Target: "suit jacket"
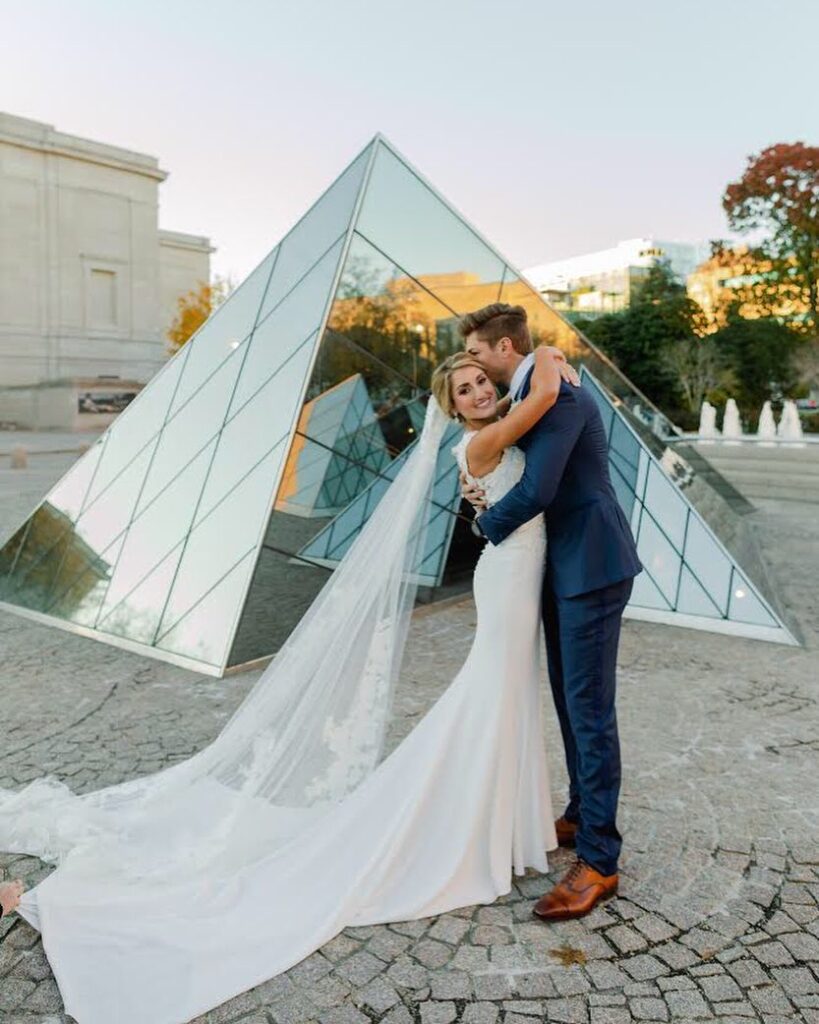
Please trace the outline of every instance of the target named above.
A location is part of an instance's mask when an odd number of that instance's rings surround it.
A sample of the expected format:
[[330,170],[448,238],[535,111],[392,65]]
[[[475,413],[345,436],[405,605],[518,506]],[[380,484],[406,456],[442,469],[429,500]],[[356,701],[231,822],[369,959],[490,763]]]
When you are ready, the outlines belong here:
[[[558,596],[573,597],[633,577],[642,570],[632,532],[614,492],[609,473],[607,439],[599,409],[592,395],[582,387],[576,388],[562,382],[556,404],[516,443],[526,454],[525,471],[520,481],[500,501],[481,515],[478,524],[487,539],[496,544],[539,513],[546,512],[547,544],[546,578]],[[531,372],[521,388],[521,397],[529,392]]]

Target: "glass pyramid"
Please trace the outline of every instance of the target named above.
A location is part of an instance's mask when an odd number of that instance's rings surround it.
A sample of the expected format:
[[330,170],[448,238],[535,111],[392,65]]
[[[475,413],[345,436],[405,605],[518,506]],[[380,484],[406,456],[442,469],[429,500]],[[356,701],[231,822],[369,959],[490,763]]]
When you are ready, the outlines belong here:
[[590,389],[598,404],[607,432],[612,482],[636,540],[643,571],[636,579],[627,614],[632,617],[793,644],[797,642],[773,609],[745,575],[679,487],[671,480],[662,463],[652,454],[611,397],[584,365],[581,370],[583,386]]
[[[642,440],[643,450],[660,454],[667,421],[602,354],[573,329],[382,137],[377,135],[265,259],[46,496],[24,524],[0,548],[0,605],[89,636],[215,675],[275,652],[302,615],[395,474],[420,428],[432,371],[439,361],[460,347],[456,322],[463,313],[494,301],[524,304],[536,339],[555,343],[590,369]],[[467,577],[479,548],[458,511],[460,502],[449,434],[442,446],[419,579],[433,589]],[[713,619],[702,611],[714,590],[695,566],[686,562],[673,602],[699,608],[697,622]],[[618,454],[627,481],[638,471],[640,459],[633,453]],[[659,594],[670,593],[671,584],[658,572]],[[759,611],[761,631],[773,628]],[[696,588],[706,583],[705,604]]]

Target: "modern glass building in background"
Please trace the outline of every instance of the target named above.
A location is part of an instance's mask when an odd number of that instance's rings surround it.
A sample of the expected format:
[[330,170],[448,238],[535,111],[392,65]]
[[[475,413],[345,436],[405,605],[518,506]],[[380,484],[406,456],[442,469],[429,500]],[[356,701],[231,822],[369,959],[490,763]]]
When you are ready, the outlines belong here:
[[[776,611],[699,515],[689,515],[695,477],[714,519],[723,521],[731,506],[679,454],[671,458],[663,440],[674,428],[625,377],[568,323],[379,135],[56,486],[0,551],[0,601],[4,608],[213,675],[274,653],[297,623],[397,472],[420,431],[432,370],[460,346],[457,321],[467,311],[497,300],[524,305],[536,340],[554,343],[586,368],[609,420],[612,468],[628,512],[646,510],[635,531],[646,572],[632,602],[633,614],[792,642]],[[416,568],[430,595],[468,580],[479,547],[459,513],[457,471],[449,450],[459,432],[454,425],[441,446],[424,551]],[[698,529],[728,565],[728,577],[708,573],[713,554],[698,559],[693,550]]]

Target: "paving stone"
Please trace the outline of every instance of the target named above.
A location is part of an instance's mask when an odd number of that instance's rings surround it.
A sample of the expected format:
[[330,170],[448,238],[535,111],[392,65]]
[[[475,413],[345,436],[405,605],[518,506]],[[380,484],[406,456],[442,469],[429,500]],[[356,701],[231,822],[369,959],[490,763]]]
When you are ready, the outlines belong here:
[[673,937],[677,933],[678,929],[657,915],[653,914],[645,914],[633,920],[633,926],[643,934],[648,939],[653,943],[662,942]]
[[628,984],[630,978],[618,967],[613,964],[601,962],[594,962],[586,966],[586,971],[591,978],[592,982],[597,989],[618,989]]
[[397,1005],[385,1015],[379,1018],[379,1024],[413,1024],[413,1017],[404,1005]]
[[583,997],[578,996],[564,999],[552,999],[544,1001],[548,1020],[560,1022],[564,1024],[587,1024],[590,1016]]
[[710,1011],[701,994],[695,990],[684,990],[680,991],[668,991],[665,995],[665,1000],[672,1018],[707,1018],[713,1016]]
[[632,1015],[628,1008],[615,1006],[590,1007],[590,1024],[632,1024]]
[[775,940],[750,946],[750,952],[763,964],[770,966],[783,966],[793,964],[794,960],[787,948],[779,940]]
[[717,975],[698,979],[698,983],[706,998],[713,1003],[732,1000],[738,1000],[742,998],[742,992],[732,977],[728,975]]
[[411,948],[410,953],[416,960],[424,966],[433,969],[442,967],[453,957],[453,951],[450,947],[443,943],[428,939],[422,939]]
[[557,992],[561,996],[581,995],[591,990],[591,986],[583,972],[579,967],[571,967],[554,971],[551,975],[551,979]]
[[498,1007],[492,1003],[486,1002],[475,1002],[467,1005],[464,1009],[461,1020],[463,1024],[496,1024],[499,1012]]
[[661,998],[642,997],[629,1000],[629,1006],[632,1016],[637,1020],[656,1021],[669,1021],[669,1011],[665,1002]]
[[781,936],[781,941],[798,962],[819,962],[819,938],[810,934],[801,933],[785,934]]
[[634,952],[646,949],[648,945],[646,938],[633,928],[626,925],[618,925],[606,931],[605,936],[622,953],[627,953]]
[[493,946],[510,944],[514,941],[511,932],[506,928],[490,925],[479,925],[473,927],[470,938],[473,944],[481,946]]
[[669,968],[656,958],[648,954],[641,954],[621,961],[621,966],[634,980],[642,981],[669,974]]
[[788,996],[800,995],[819,994],[819,978],[805,967],[796,967],[792,968],[773,968],[771,972]]
[[748,991],[748,997],[755,1007],[763,1013],[768,1014],[782,1013],[790,1015],[793,1011],[793,1007],[782,991],[775,986],[769,985],[763,987],[753,988]]
[[456,999],[469,999],[472,994],[471,980],[467,974],[460,971],[452,970],[448,971],[439,971],[430,974],[430,981],[432,998],[437,1000]]
[[475,995],[478,1000],[499,1000],[509,998],[512,994],[512,982],[506,974],[486,974],[474,976],[472,980]]
[[674,970],[679,970],[699,962],[699,957],[690,949],[675,941],[670,941],[652,948],[652,954],[658,957]]
[[365,951],[360,951],[337,965],[335,969],[335,974],[356,986],[365,986],[380,973],[386,969],[386,965],[384,961]]
[[[317,1019],[321,1012],[303,993],[297,992],[290,996],[281,998],[264,1007],[276,1024],[296,1024]],[[232,1009],[233,1000],[224,1007],[230,1013]],[[207,1014],[207,1020],[209,1024],[212,1018],[212,1014]]]
[[758,1020],[756,1011],[752,1004],[746,1000],[729,1002],[719,1004],[718,1009],[720,1024],[726,1024],[730,1021],[738,1020],[743,1024],[747,1024],[747,1018]]
[[747,960],[739,960],[727,965],[727,969],[741,988],[746,989],[758,985],[764,985],[769,983],[769,977],[756,961]]
[[[379,977],[359,991],[356,998],[358,1004],[369,1008],[378,1013],[382,1014],[397,1004],[401,1000],[395,989],[386,979]],[[315,989],[311,993],[312,999],[316,1000]]]
[[320,1024],[370,1024],[370,1019],[354,1007],[349,1004],[344,1006],[335,1008],[322,1013],[318,1018]]
[[542,1002],[538,1000],[508,1000],[503,1002],[503,1008],[506,1014],[507,1021],[510,1013],[526,1016],[542,1017],[544,1011]]
[[427,934],[429,938],[452,944],[457,944],[464,938],[471,926],[469,922],[457,917],[443,916],[428,930]]
[[544,972],[538,973],[514,974],[512,981],[515,993],[522,998],[542,998],[553,997],[558,995],[552,976]]
[[397,934],[388,929],[380,929],[368,942],[366,948],[371,953],[388,962],[392,962],[411,945],[412,941],[409,937]]
[[433,1001],[428,1001],[420,1004],[420,1014],[421,1024],[449,1024],[456,1019],[457,1011],[454,1002],[446,1001],[437,1002]]
[[428,984],[429,972],[423,967],[415,962],[409,956],[401,956],[395,963],[387,968],[386,975],[394,984],[404,988],[416,989]]

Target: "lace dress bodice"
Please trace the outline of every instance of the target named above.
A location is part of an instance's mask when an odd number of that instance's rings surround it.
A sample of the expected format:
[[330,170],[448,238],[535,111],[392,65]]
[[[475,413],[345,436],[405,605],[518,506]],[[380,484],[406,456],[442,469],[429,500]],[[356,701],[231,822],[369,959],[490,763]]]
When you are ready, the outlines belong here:
[[478,431],[465,431],[460,440],[452,449],[459,467],[471,482],[475,483],[484,490],[489,507],[501,500],[522,477],[525,465],[525,456],[521,450],[513,446],[506,448],[497,466],[489,473],[478,479],[471,475],[468,470],[466,455],[467,446]]

